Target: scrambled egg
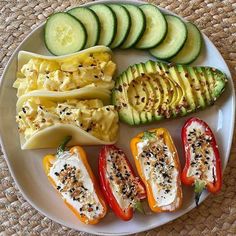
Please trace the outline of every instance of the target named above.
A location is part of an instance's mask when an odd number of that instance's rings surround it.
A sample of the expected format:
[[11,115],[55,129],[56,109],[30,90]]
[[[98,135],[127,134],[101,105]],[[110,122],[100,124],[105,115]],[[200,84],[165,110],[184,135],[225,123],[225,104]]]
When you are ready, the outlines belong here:
[[29,139],[32,135],[41,130],[55,124],[71,124],[82,129],[101,140],[106,141],[111,141],[115,140],[118,132],[118,114],[113,105],[103,106],[102,100],[94,99],[81,101],[77,99],[69,99],[63,102],[57,102],[48,100],[48,99],[36,97],[31,97],[22,105],[22,110],[17,113],[16,119],[18,126],[19,132],[24,135],[25,139]]
[[92,53],[64,59],[51,60],[47,59],[33,58],[29,60],[27,64],[23,65],[21,69],[18,73],[17,79],[12,86],[18,89],[17,95],[18,97],[31,91],[36,90],[61,91],[69,91],[74,89],[78,89],[87,86],[97,86],[112,89],[114,85],[114,80],[113,82],[112,77],[116,69],[116,64],[111,61],[111,55],[106,52],[95,52],[97,53]]

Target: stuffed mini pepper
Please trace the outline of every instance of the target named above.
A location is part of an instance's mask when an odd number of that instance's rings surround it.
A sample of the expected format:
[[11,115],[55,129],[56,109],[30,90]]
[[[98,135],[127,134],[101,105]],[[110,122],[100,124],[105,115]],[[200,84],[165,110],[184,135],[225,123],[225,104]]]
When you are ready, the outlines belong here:
[[185,156],[186,161],[185,166],[183,170],[181,178],[183,183],[187,185],[194,185],[195,196],[196,206],[199,202],[200,196],[204,189],[207,189],[209,192],[216,193],[220,191],[222,184],[222,179],[221,162],[217,144],[213,133],[208,125],[203,121],[197,118],[190,118],[185,124],[182,130],[182,138]]
[[140,201],[146,197],[146,193],[145,188],[139,177],[136,177],[132,168],[125,154],[122,150],[118,148],[113,145],[108,145],[103,147],[100,153],[99,158],[99,175],[101,184],[107,201],[114,213],[120,218],[125,221],[129,220],[133,217],[133,213],[135,209],[142,211],[141,203]]
[[146,187],[149,205],[152,211],[157,212],[174,211],[181,207],[182,201],[182,191],[180,177],[180,165],[178,155],[176,149],[168,131],[163,128],[158,128],[156,129],[152,129],[139,134],[131,140],[131,148],[132,152],[138,172]]
[[45,172],[53,186],[56,188],[61,195],[65,203],[75,214],[83,223],[90,224],[96,224],[106,215],[107,209],[106,205],[100,192],[99,187],[94,176],[90,167],[87,161],[86,155],[83,149],[79,146],[74,146],[68,152],[65,149],[66,144],[70,141],[71,137],[67,137],[62,145],[58,149],[56,155],[48,155],[44,157],[43,161],[43,165]]

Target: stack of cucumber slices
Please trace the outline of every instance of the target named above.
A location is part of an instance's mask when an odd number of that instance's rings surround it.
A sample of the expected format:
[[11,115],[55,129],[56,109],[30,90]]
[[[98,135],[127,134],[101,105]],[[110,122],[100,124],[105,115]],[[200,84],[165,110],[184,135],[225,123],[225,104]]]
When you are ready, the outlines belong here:
[[113,49],[118,48],[125,49],[132,48],[148,50],[153,56],[159,59],[171,62],[186,64],[190,63],[198,57],[201,49],[201,34],[195,25],[189,22],[185,22],[173,15],[164,15],[156,6],[149,4],[138,5],[126,4],[96,4],[89,7],[79,7],[71,9],[67,13],[63,12],[55,13],[48,18],[45,28],[45,43],[49,51],[55,55],[63,55],[72,53],[97,45],[102,45],[107,46]]

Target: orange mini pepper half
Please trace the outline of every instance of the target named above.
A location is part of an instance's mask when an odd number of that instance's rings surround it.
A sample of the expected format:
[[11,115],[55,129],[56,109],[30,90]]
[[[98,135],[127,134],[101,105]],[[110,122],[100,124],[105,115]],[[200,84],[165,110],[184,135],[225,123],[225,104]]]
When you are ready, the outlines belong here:
[[169,133],[166,129],[162,128],[155,128],[157,129],[152,129],[139,134],[131,140],[131,149],[136,166],[138,172],[142,180],[146,187],[148,202],[150,207],[153,212],[158,212],[175,211],[181,207],[182,203],[182,190],[180,178],[180,165],[178,156],[177,151],[171,137]]
[[[50,170],[54,164],[57,158],[64,158],[64,156],[59,156],[65,154],[65,148],[66,144],[70,141],[71,137],[67,137],[63,143],[63,144],[58,147],[56,155],[46,155],[43,159],[43,168],[50,182],[52,183],[53,187],[55,187],[62,197],[62,192],[67,190],[67,194],[71,195],[75,201],[79,201],[81,194],[83,194],[83,191],[89,191],[84,186],[82,182],[78,178],[78,174],[80,170],[76,171],[70,164],[65,164],[62,172],[57,174],[58,178],[60,178],[64,184],[64,189],[57,185],[53,178],[49,176]],[[99,188],[99,186],[91,169],[87,160],[86,154],[82,147],[78,146],[74,146],[69,150],[68,155],[71,156],[75,154],[80,159],[86,170],[90,179],[91,179],[94,190],[100,204],[101,209],[101,213],[95,217],[87,217],[85,213],[86,209],[89,212],[96,210],[92,208],[94,207],[91,203],[86,204],[79,209],[78,209],[67,201],[66,199],[63,199],[65,203],[70,209],[76,215],[80,221],[86,224],[96,224],[106,215],[107,211],[107,207]],[[73,185],[74,182],[77,185]]]

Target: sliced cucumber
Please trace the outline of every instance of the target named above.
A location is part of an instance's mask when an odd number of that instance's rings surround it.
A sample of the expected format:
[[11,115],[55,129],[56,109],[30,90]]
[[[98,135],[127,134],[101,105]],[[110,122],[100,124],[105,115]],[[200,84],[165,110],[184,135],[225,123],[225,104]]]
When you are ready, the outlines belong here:
[[168,27],[168,31],[166,36],[164,40],[157,46],[149,51],[153,56],[159,59],[163,59],[164,60],[174,56],[175,55],[180,51],[184,44],[187,38],[187,30],[184,22],[179,18],[175,16],[171,15],[167,15],[165,16],[167,23]]
[[197,58],[200,53],[201,50],[202,40],[201,34],[197,27],[193,24],[189,22],[186,23],[187,31],[187,39],[183,47],[178,53],[178,54],[169,60],[172,62],[173,62],[181,64],[188,64],[192,62]]
[[68,11],[68,13],[72,15],[78,19],[84,26],[86,30],[87,34],[87,41],[85,45],[85,48],[88,48],[96,45],[99,39],[99,35],[100,29],[99,20],[97,16],[91,9],[83,7],[77,7]]
[[141,49],[145,49],[152,48],[159,44],[164,38],[167,32],[167,24],[164,16],[161,12],[156,6],[149,4],[145,4],[138,7],[143,11],[146,19],[146,28],[142,36],[138,42],[135,46],[136,48]]
[[120,48],[125,49],[129,48],[135,45],[142,35],[145,29],[146,24],[145,17],[143,13],[137,6],[129,4],[124,4],[123,6],[126,8],[130,16],[131,20],[131,25],[129,33],[123,44],[120,47]]
[[109,46],[112,42],[115,36],[116,32],[116,17],[114,13],[111,9],[111,8],[107,6],[104,4],[96,4],[89,7],[95,12],[95,14],[98,16],[100,24],[100,35],[99,40],[97,44],[100,45],[102,45]]
[[131,21],[130,16],[127,10],[121,5],[115,4],[111,4],[109,5],[108,5],[113,11],[115,13],[117,21],[117,29],[116,34],[110,47],[113,48],[119,47],[124,41],[126,38],[129,32],[131,24]]
[[45,32],[44,36],[45,44],[48,49],[52,54],[57,55],[63,55],[73,53],[83,49],[86,42],[87,36],[85,29],[82,23],[70,14],[66,13],[59,12],[54,14],[49,17],[46,23],[45,28]]

